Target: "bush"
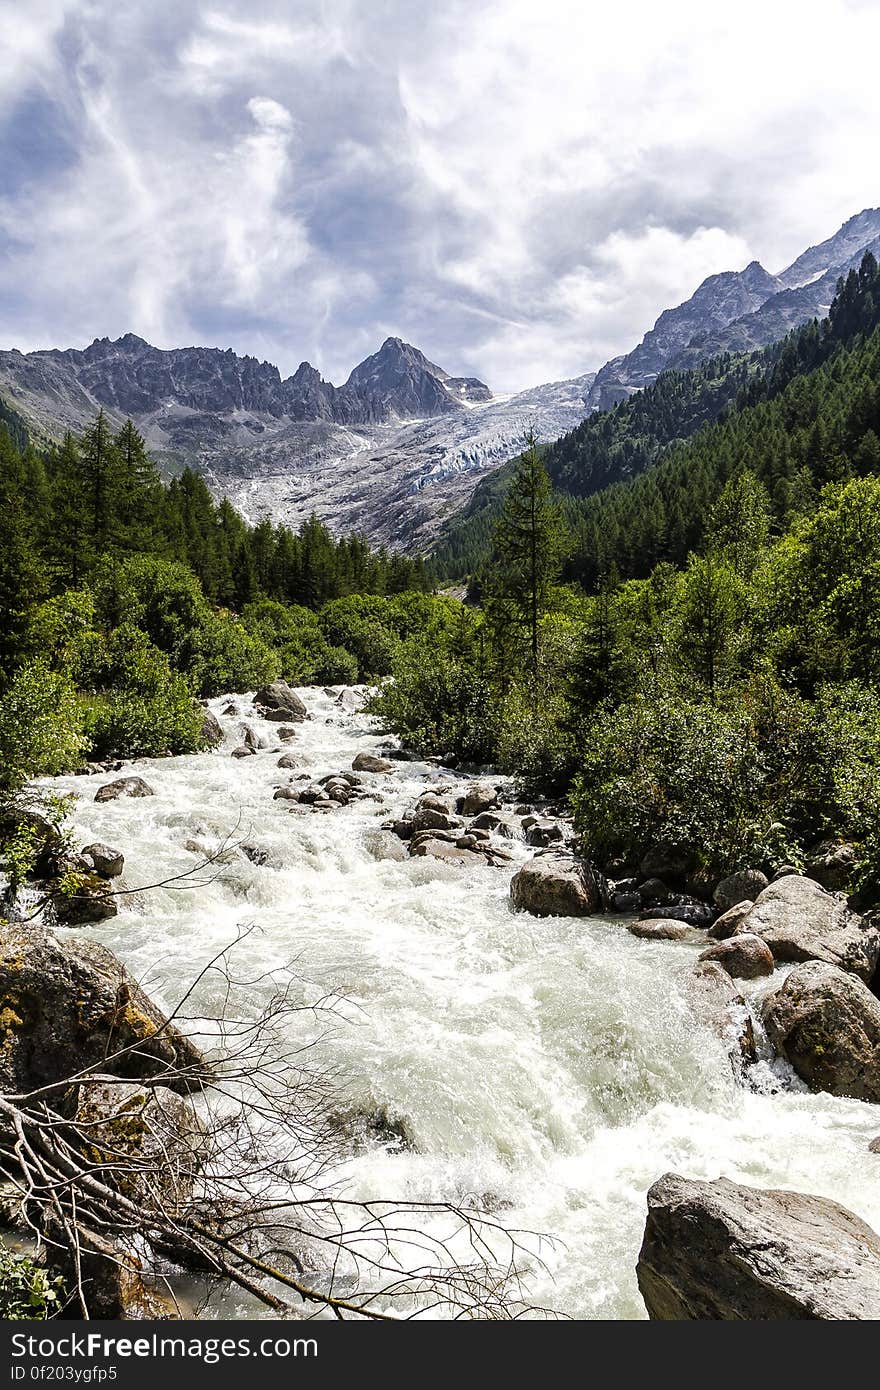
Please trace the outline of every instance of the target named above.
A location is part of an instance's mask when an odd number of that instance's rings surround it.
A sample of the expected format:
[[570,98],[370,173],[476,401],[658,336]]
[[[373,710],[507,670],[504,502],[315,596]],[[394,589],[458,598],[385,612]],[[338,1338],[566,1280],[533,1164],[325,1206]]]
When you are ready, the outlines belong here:
[[0,1317],[4,1320],[47,1320],[56,1316],[64,1291],[64,1282],[61,1276],[52,1275],[44,1267],[25,1255],[14,1253],[0,1240]]
[[392,601],[377,597],[356,595],[331,601],[321,609],[319,617],[326,641],[330,646],[343,647],[356,658],[358,666],[358,679],[362,681],[389,674],[400,651],[400,640],[389,621]]
[[202,719],[186,677],[172,670],[167,656],[152,644],[141,629],[124,624],[112,633],[106,645],[97,693],[83,698],[85,732],[94,757],[145,757],[194,752],[200,746]]
[[394,680],[384,685],[368,704],[368,710],[379,717],[412,750],[423,755],[453,756],[456,760],[481,763],[493,760],[497,753],[499,726],[496,701],[490,682],[469,660],[463,660],[440,648],[433,649],[419,638],[406,644],[395,666]]
[[281,673],[281,660],[278,652],[271,649],[261,637],[252,634],[230,613],[209,614],[197,630],[189,634],[181,650],[181,668],[190,672],[195,689],[202,697],[210,697],[229,692],[242,692],[255,689],[278,678]]
[[19,668],[0,700],[0,786],[5,790],[17,790],[32,776],[55,775],[74,769],[79,765],[85,745],[80,707],[74,687],[68,676],[53,670],[43,661],[36,661]]

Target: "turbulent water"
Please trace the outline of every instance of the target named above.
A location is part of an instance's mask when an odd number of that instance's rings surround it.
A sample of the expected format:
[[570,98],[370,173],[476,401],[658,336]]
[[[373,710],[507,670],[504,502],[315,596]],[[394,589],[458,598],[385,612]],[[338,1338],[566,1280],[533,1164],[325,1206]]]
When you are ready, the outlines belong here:
[[[332,990],[345,997],[333,1028],[320,1045],[353,1109],[401,1120],[415,1143],[411,1149],[377,1140],[349,1161],[347,1179],[351,1195],[426,1201],[473,1201],[496,1208],[507,1224],[555,1236],[530,1278],[529,1298],[575,1318],[643,1318],[634,1270],[644,1224],[646,1189],[665,1171],[795,1189],[836,1198],[880,1230],[880,1160],[866,1150],[880,1123],[873,1106],[771,1085],[756,1091],[736,1083],[723,1044],[691,1014],[683,984],[699,943],[651,943],[634,938],[619,919],[540,919],[508,910],[509,868],[466,868],[427,858],[398,858],[400,843],[379,827],[427,790],[459,780],[424,764],[400,762],[392,775],[364,777],[375,797],[323,815],[273,800],[273,789],[294,774],[278,770],[277,728],[256,718],[250,701],[236,696],[237,715],[222,715],[227,699],[211,703],[228,733],[226,746],[213,753],[130,765],[156,790],[153,798],[94,803],[95,777],[57,778],[54,787],[77,794],[72,820],[79,841],[103,840],[126,853],[126,886],[147,885],[189,871],[228,834],[267,852],[262,867],[237,853],[214,881],[184,892],[170,886],[128,899],[117,918],[88,930],[120,956],[158,1001],[173,1006],[186,982],[247,923],[257,926],[244,947],[252,976],[297,961],[305,996]],[[369,716],[347,712],[330,695],[302,690],[312,716],[289,746],[313,778],[350,768],[355,753],[387,744]],[[252,758],[232,759],[245,718],[271,745]],[[214,1306],[221,1315],[254,1315],[255,1309],[229,1299]],[[268,997],[268,981],[249,991],[254,1016]],[[315,1022],[307,1013],[292,1024],[305,1042]]]

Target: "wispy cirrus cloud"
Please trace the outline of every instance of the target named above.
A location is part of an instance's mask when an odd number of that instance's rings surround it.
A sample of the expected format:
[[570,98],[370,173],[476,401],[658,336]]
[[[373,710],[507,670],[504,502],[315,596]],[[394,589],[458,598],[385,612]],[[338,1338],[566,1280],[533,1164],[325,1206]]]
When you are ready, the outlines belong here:
[[687,0],[660,7],[642,0],[601,7],[560,0],[262,0],[155,0],[149,7],[104,0],[35,0],[0,13],[0,100],[0,338],[3,346],[75,345],[132,330],[166,347],[198,340],[270,358],[288,372],[307,356],[336,381],[390,332],[407,337],[452,370],[474,372],[504,390],[585,371],[633,344],[663,308],[689,294],[705,275],[758,259],[774,271],[878,196],[874,151],[880,101],[874,70],[880,43],[880,6],[847,1],[742,0],[735,12]]

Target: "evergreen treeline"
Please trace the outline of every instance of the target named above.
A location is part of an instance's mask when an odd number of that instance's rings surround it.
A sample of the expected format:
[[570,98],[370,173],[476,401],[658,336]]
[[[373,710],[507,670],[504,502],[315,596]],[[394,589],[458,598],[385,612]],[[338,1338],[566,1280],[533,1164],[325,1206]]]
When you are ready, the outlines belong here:
[[[698,541],[706,511],[737,468],[749,467],[768,484],[779,522],[810,508],[820,487],[831,479],[869,472],[880,466],[876,379],[877,343],[871,341],[880,321],[877,261],[867,252],[860,268],[843,279],[826,321],[808,323],[779,343],[747,357],[718,356],[692,371],[663,373],[655,384],[606,412],[595,414],[546,449],[543,460],[560,494],[571,532],[565,574],[591,588],[613,567],[624,575],[645,575],[661,558],[680,563]],[[467,508],[447,526],[433,557],[439,574],[478,573],[486,561],[512,464],[480,484]]]
[[202,721],[194,698],[255,687],[279,676],[297,683],[352,682],[387,673],[400,641],[446,612],[444,602],[430,597],[424,563],[371,548],[361,536],[335,540],[314,516],[296,532],[266,521],[250,527],[226,500],[215,504],[201,478],[190,470],[166,484],[161,480],[132,422],[114,434],[103,412],[82,434],[38,452],[10,410],[0,423],[0,789],[18,786],[29,775],[77,766],[84,756],[133,756],[188,751],[200,746]]

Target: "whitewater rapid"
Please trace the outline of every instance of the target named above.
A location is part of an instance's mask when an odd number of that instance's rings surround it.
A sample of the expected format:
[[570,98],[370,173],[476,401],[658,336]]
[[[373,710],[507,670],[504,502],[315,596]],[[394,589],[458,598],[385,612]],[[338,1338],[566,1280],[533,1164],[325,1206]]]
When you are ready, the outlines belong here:
[[[319,1047],[353,1111],[382,1111],[405,1126],[414,1148],[376,1140],[351,1158],[344,1175],[352,1197],[471,1202],[496,1211],[506,1224],[556,1237],[542,1249],[527,1292],[533,1301],[575,1318],[636,1319],[646,1316],[634,1275],[650,1184],[666,1171],[815,1193],[837,1199],[880,1231],[880,1159],[866,1149],[880,1129],[880,1109],[794,1088],[754,1092],[736,1083],[724,1045],[691,1014],[683,983],[699,949],[699,942],[647,942],[631,936],[620,919],[539,919],[508,909],[509,868],[467,867],[406,855],[399,841],[379,827],[429,789],[463,780],[423,763],[399,762],[391,775],[365,775],[371,798],[323,815],[273,800],[273,789],[297,774],[277,768],[279,753],[293,751],[310,778],[350,769],[355,753],[389,745],[371,718],[316,690],[302,690],[311,717],[282,749],[274,726],[258,718],[246,697],[224,697],[210,703],[226,731],[226,745],[208,754],[127,764],[125,771],[145,777],[156,796],[95,804],[96,788],[119,774],[54,778],[52,788],[76,796],[70,821],[80,844],[101,840],[125,852],[125,886],[149,885],[190,871],[228,835],[266,855],[262,866],[235,852],[217,875],[198,874],[201,886],[185,891],[169,886],[125,899],[118,917],[84,931],[115,951],[159,1003],[172,1008],[186,983],[247,924],[256,926],[245,947],[250,976],[296,963],[305,1001],[330,991],[343,999]],[[232,759],[245,720],[270,744],[252,758]],[[209,1314],[255,1316],[260,1310],[229,1295],[210,1304]],[[271,990],[268,980],[250,989],[255,1017]],[[315,1020],[305,1013],[291,1023],[306,1043]],[[210,1012],[212,985],[206,981],[195,1002]],[[519,861],[532,853],[525,845],[504,843]]]

